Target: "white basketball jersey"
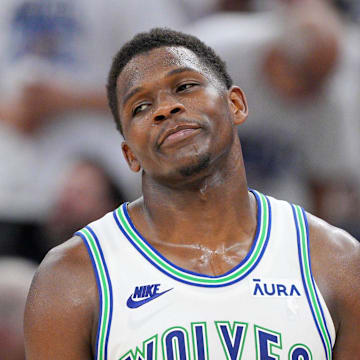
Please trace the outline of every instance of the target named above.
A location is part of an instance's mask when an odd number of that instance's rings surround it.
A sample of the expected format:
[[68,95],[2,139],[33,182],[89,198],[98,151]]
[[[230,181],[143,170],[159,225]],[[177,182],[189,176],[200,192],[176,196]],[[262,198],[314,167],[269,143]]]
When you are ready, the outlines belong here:
[[94,267],[99,291],[100,307],[96,355],[96,360],[153,360],[158,359],[173,360],[239,360],[272,359],[309,360],[330,360],[335,337],[335,330],[331,317],[312,275],[310,263],[308,227],[305,213],[301,208],[263,195],[253,190],[257,202],[258,210],[256,235],[251,249],[247,255],[236,267],[221,276],[210,276],[193,272],[179,267],[169,261],[150,245],[134,226],[130,218],[125,204],[78,232],[85,242]]

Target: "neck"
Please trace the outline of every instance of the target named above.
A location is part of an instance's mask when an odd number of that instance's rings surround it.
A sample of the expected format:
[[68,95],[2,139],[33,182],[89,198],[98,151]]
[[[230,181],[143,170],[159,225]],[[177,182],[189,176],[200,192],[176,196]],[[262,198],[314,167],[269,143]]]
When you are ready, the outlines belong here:
[[255,201],[248,191],[240,144],[238,149],[229,154],[224,164],[200,179],[182,187],[168,187],[155,181],[144,173],[143,180],[143,199],[138,205],[140,216],[143,220],[139,225],[144,228],[149,237],[160,243],[165,242],[184,246],[189,245],[193,246],[195,241],[196,245],[215,251],[233,246],[235,242],[252,240],[256,225],[256,205]]

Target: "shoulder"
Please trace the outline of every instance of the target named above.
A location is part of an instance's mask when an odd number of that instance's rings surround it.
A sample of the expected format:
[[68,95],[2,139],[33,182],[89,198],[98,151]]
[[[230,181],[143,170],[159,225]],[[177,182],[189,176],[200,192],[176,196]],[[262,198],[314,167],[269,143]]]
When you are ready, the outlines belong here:
[[[85,281],[91,281],[92,277],[92,265],[86,248],[81,238],[76,236],[49,251],[36,272],[32,286],[35,286],[49,280],[53,281],[56,280],[53,284],[56,289],[60,289],[63,287],[67,289],[70,287],[80,292],[83,287],[85,287],[80,285]],[[75,285],[78,280],[80,283]],[[86,284],[87,287],[90,284]]]
[[[309,228],[309,233],[312,247],[317,250],[316,254],[323,257],[328,261],[331,261],[340,266],[350,266],[349,262],[359,260],[360,252],[360,243],[346,231],[331,225],[325,221],[311,214],[307,213]],[[318,250],[322,249],[322,252],[318,251]]]
[[[54,306],[57,302],[58,297],[61,297],[61,302],[66,301],[67,305],[73,306],[81,304],[86,308],[91,307],[91,302],[93,302],[93,294],[96,294],[96,283],[93,272],[91,261],[81,238],[76,236],[49,251],[39,267],[34,277],[30,292],[30,296],[29,300],[32,300],[32,296],[39,298],[47,297],[51,299]],[[95,291],[89,291],[91,289]]]
[[[49,252],[40,265],[34,277],[28,297],[25,315],[25,337],[31,351],[39,346],[37,338],[42,338],[53,345],[54,350],[60,343],[63,347],[64,342],[76,341],[72,339],[65,339],[72,331],[76,333],[78,347],[89,345],[92,341],[97,318],[97,288],[91,262],[85,246],[80,237],[74,237]],[[68,331],[70,323],[73,330]],[[59,339],[59,333],[63,337]]]
[[336,327],[338,328],[342,322],[350,313],[355,313],[360,319],[360,297],[354,289],[360,289],[360,243],[353,237],[345,231],[333,226],[322,220],[310,214],[307,214],[308,218],[310,243],[311,263],[314,276],[331,312]]

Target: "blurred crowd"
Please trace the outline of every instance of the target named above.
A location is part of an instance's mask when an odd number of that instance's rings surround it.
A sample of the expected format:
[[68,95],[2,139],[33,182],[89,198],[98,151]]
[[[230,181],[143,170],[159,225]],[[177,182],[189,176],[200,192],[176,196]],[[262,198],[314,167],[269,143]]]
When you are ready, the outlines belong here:
[[243,148],[249,186],[270,195],[302,205],[309,211],[346,230],[360,240],[360,139],[360,3],[356,0],[120,0],[3,0],[0,9],[0,312],[0,359],[23,360],[21,322],[24,300],[35,268],[48,250],[69,238],[75,231],[126,201],[134,200],[140,193],[140,177],[129,171],[121,153],[121,136],[116,130],[107,106],[105,84],[112,57],[122,44],[138,32],[158,26],[164,26],[196,35],[215,50],[226,62],[233,81],[245,91],[249,104],[249,118],[238,130]]

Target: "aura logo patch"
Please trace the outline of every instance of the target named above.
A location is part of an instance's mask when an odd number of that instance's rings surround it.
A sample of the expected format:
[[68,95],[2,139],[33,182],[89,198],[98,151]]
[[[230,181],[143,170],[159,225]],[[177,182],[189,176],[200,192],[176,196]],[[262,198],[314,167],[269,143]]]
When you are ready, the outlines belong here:
[[147,285],[139,286],[135,287],[134,293],[128,298],[127,302],[127,306],[130,308],[137,308],[155,299],[173,289],[173,288],[168,289],[161,292],[159,292],[159,290],[160,284],[150,284],[152,285]]
[[300,291],[301,287],[297,281],[293,281],[286,279],[252,279],[249,283],[252,295],[256,297],[300,297],[301,295]]

